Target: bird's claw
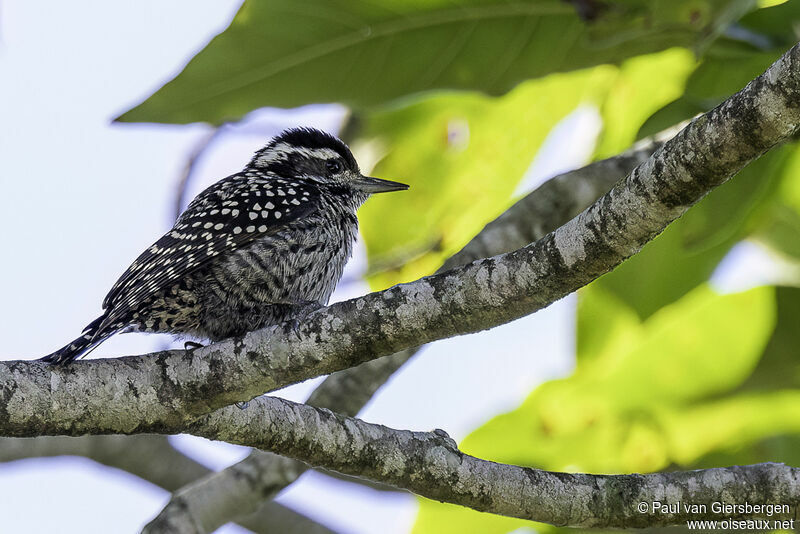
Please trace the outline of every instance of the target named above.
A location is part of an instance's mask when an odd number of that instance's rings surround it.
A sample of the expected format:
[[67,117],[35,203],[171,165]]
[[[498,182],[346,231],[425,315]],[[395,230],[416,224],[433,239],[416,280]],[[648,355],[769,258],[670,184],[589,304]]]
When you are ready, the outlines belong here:
[[192,354],[196,349],[204,347],[204,345],[203,344],[192,341],[186,341],[184,344],[184,349],[187,353]]
[[304,301],[296,304],[297,310],[287,322],[289,323],[289,329],[296,337],[300,338],[299,328],[302,321],[313,312],[325,306],[316,301]]

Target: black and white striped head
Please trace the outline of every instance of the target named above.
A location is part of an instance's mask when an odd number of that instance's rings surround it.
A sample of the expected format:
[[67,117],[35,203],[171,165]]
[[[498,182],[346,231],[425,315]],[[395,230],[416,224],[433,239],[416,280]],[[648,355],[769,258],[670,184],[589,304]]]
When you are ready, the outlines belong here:
[[307,181],[338,194],[367,194],[408,189],[406,184],[363,176],[354,157],[345,143],[330,134],[311,128],[294,128],[285,131],[276,137],[265,147],[257,152],[247,167],[270,173],[282,178]]

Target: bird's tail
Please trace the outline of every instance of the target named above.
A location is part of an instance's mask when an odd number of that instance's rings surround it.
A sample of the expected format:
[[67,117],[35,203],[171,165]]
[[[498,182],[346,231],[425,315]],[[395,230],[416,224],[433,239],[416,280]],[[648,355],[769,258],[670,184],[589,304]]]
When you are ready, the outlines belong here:
[[112,330],[104,329],[105,332],[97,332],[106,316],[103,315],[90,323],[84,330],[81,336],[58,350],[40,359],[42,361],[57,365],[63,365],[68,364],[85,354],[111,336],[117,329]]

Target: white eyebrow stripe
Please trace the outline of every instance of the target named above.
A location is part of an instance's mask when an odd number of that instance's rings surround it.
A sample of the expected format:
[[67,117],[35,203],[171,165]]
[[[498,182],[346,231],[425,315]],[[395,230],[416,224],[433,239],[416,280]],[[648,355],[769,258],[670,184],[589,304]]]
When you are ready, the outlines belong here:
[[294,146],[284,142],[280,142],[257,158],[257,162],[261,164],[265,164],[276,161],[283,161],[287,160],[290,154],[299,154],[309,158],[329,160],[330,159],[340,159],[341,155],[334,150],[327,148],[311,148]]

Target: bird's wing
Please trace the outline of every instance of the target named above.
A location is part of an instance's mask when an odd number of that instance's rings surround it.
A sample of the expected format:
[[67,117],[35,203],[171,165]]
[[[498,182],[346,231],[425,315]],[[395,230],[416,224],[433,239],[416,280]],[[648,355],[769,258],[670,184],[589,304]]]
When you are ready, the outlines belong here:
[[137,258],[114,285],[104,300],[102,308],[111,310],[99,331],[138,308],[150,295],[170,287],[190,273],[206,265],[217,256],[243,247],[262,237],[275,233],[290,223],[308,215],[316,209],[318,192],[310,186],[295,181],[268,177],[239,174],[227,178],[211,186],[195,198],[169,231]]

